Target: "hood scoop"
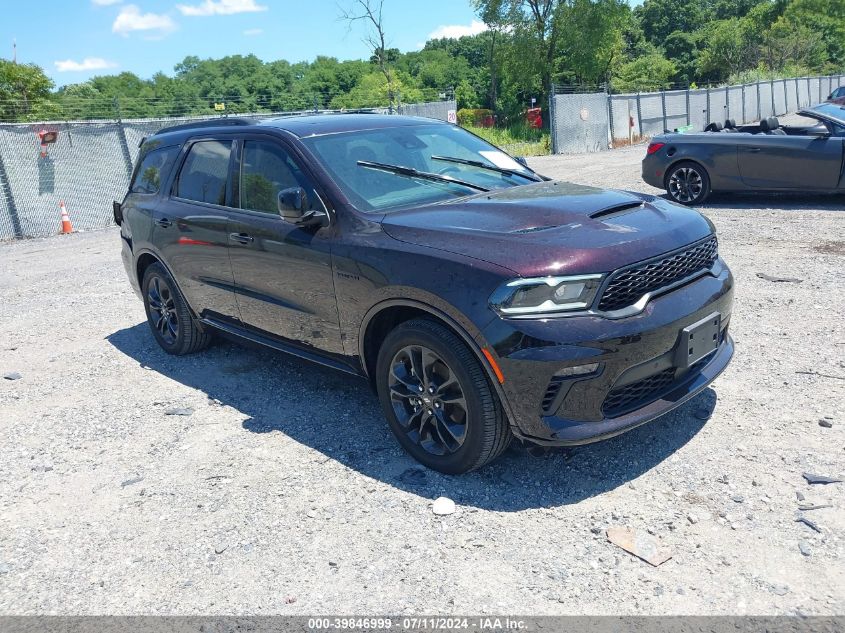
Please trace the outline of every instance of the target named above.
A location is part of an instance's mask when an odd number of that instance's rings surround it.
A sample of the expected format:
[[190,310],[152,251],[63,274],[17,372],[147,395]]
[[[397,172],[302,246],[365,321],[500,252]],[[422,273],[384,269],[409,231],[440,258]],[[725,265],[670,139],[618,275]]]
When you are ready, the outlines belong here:
[[642,200],[637,201],[627,202],[610,206],[594,212],[588,216],[592,219],[597,219],[619,214],[636,209],[642,208],[645,204]]

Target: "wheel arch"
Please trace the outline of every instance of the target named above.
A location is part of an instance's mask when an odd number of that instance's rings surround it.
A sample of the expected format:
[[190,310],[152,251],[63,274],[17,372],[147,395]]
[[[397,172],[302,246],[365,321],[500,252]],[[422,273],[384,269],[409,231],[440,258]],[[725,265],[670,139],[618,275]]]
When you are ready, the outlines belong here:
[[711,183],[711,190],[713,181],[712,174],[712,168],[707,166],[704,161],[699,158],[687,156],[678,156],[667,166],[664,172],[663,179],[664,188],[668,183],[668,178],[671,171],[677,166],[682,163],[692,163],[705,171]]
[[139,287],[143,293],[143,278],[146,271],[150,266],[156,263],[160,264],[168,273],[188,308],[192,316],[197,317],[197,313],[191,305],[171,269],[159,255],[149,250],[145,250],[140,252],[136,258],[135,265],[135,270]]
[[135,262],[135,271],[138,284],[140,288],[143,282],[143,278],[146,270],[154,263],[159,263],[167,269],[167,267],[160,258],[148,251],[140,253]]
[[[500,375],[498,368],[494,369],[491,359],[495,359],[494,352],[478,342],[458,321],[442,310],[418,300],[393,298],[383,301],[373,306],[366,314],[361,325],[359,337],[359,355],[363,372],[374,388],[375,386],[375,363],[378,356],[379,343],[387,333],[402,323],[420,317],[431,318],[443,324],[460,337],[479,361],[496,393],[508,418],[509,424],[513,428],[511,409],[498,376]],[[483,350],[492,355],[489,359]]]

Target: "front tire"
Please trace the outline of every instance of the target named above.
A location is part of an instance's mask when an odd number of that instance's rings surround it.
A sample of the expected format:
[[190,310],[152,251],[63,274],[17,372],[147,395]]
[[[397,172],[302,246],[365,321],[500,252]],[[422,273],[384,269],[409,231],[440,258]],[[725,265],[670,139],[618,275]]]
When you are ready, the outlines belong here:
[[156,340],[166,353],[179,356],[197,352],[207,347],[211,340],[211,334],[198,326],[178,288],[170,275],[160,263],[154,263],[145,270],[142,282],[142,290],[145,309],[149,325]]
[[431,319],[421,318],[403,323],[388,334],[378,354],[376,384],[381,404],[391,430],[401,444],[417,461],[434,470],[448,474],[460,474],[482,467],[497,458],[508,446],[512,436],[500,403],[479,360],[457,335],[444,325]]
[[664,185],[669,197],[675,202],[688,206],[701,205],[709,196],[711,192],[711,187],[709,175],[704,167],[692,161],[683,161],[671,167],[665,176]]

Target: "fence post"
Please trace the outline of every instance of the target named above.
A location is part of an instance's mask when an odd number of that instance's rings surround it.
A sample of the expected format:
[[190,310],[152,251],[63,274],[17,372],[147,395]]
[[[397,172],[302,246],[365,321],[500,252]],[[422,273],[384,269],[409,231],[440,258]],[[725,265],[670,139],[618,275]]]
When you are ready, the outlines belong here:
[[23,233],[17,208],[15,202],[9,178],[1,154],[0,157],[0,195],[4,196],[6,200],[15,239],[19,239],[23,237]]
[[115,111],[117,118],[118,135],[124,159],[127,175],[127,182],[131,180],[133,169],[133,164],[125,131],[122,121],[118,98],[114,97],[114,103]]
[[555,104],[556,84],[552,83],[550,87],[549,104],[549,112],[550,118],[549,125],[551,140],[551,150],[553,155],[558,154],[558,147],[556,129]]
[[729,119],[731,115],[730,106],[730,86],[725,86],[725,106],[726,114],[725,119]]
[[772,115],[773,117],[776,116],[775,93],[774,95],[774,80],[770,80],[771,103]]
[[690,89],[689,84],[685,92],[686,119],[687,126],[691,125],[690,101]]
[[706,113],[705,128],[711,123],[711,95],[710,97],[711,88],[708,86],[706,90]]
[[665,132],[667,129],[667,118],[666,101],[665,88],[661,92],[662,115],[663,119],[663,131]]
[[613,111],[613,106],[612,97],[609,91],[607,84],[605,84],[605,94],[607,102],[607,108],[609,128],[610,139],[609,140],[609,145],[612,149],[615,138],[615,133]]
[[747,120],[746,117],[746,87],[744,83],[741,86],[742,111],[742,120],[741,124],[745,124]]
[[757,115],[756,119],[758,122],[761,118],[760,88],[760,84],[759,79],[755,84],[756,88],[757,104]]
[[642,119],[641,96],[638,90],[636,97],[637,110],[639,131],[640,139],[644,136],[643,132]]

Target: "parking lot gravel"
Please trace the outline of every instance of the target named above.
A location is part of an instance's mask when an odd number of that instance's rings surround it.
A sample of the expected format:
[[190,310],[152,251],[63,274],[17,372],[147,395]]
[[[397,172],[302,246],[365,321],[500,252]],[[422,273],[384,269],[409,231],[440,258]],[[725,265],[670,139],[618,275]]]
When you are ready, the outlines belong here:
[[[738,346],[734,362],[709,390],[676,411],[644,427],[603,443],[534,457],[516,446],[489,468],[454,478],[424,470],[399,450],[366,383],[292,358],[221,342],[202,355],[170,358],[156,346],[120,263],[118,232],[111,230],[0,245],[0,614],[503,614],[844,614],[845,610],[845,483],[809,484],[803,473],[845,479],[845,201],[844,197],[720,196],[701,209],[718,227],[722,252],[738,280],[731,330]],[[589,155],[531,159],[542,174],[586,184],[653,192],[638,177],[643,146]],[[626,526],[659,540],[672,557],[656,568],[606,540],[610,526]],[[441,496],[455,501],[454,512],[434,514],[432,503]],[[770,281],[758,275],[799,281]]]

